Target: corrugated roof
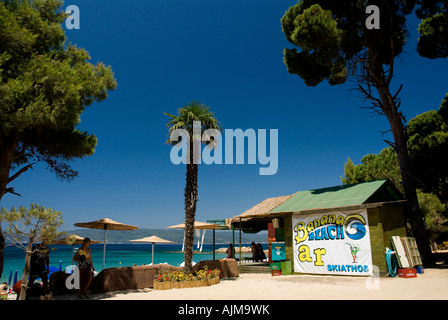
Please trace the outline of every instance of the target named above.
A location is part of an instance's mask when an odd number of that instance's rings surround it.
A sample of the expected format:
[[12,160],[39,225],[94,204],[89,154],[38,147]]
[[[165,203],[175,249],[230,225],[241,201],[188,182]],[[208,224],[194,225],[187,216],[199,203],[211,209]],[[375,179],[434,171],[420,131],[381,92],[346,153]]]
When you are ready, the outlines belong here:
[[313,209],[351,206],[364,204],[373,194],[386,184],[388,180],[380,180],[361,183],[324,188],[299,192],[294,195],[289,199],[271,210],[269,213],[291,212],[295,212]]

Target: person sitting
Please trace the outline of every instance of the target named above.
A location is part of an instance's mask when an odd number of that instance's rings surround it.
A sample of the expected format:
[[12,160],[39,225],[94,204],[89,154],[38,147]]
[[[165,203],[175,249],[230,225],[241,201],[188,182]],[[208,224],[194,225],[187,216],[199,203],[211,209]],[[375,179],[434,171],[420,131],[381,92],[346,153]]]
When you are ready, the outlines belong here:
[[251,248],[253,261],[258,262],[260,261],[260,254],[258,246],[254,243],[256,242],[252,242],[251,244]]
[[233,257],[233,244],[230,244],[226,251],[226,258],[224,259],[232,259]]
[[258,243],[257,245],[260,255],[260,261],[262,261],[266,260],[266,256],[262,246],[261,243]]

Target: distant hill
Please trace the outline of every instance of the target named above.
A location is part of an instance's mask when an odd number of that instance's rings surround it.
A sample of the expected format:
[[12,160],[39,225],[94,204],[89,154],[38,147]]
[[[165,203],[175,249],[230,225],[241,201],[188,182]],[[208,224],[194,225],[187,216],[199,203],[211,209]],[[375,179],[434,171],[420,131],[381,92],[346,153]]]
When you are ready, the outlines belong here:
[[[107,230],[107,243],[129,243],[129,240],[141,238],[154,235],[164,239],[172,241],[180,244],[183,242],[184,230],[182,229],[153,229],[139,228],[138,230],[126,231]],[[83,228],[78,228],[80,229],[66,231],[66,235],[76,234],[82,237],[88,237],[93,240],[103,241],[104,237],[104,230]],[[261,231],[258,233],[242,233],[242,243],[258,242],[263,243],[267,243],[268,240],[267,231]],[[231,230],[215,230],[215,243],[231,243],[233,238]],[[204,243],[213,243],[213,230],[207,230],[205,236]],[[239,243],[239,231],[235,229],[235,244]],[[197,242],[197,238],[195,235],[195,243]]]

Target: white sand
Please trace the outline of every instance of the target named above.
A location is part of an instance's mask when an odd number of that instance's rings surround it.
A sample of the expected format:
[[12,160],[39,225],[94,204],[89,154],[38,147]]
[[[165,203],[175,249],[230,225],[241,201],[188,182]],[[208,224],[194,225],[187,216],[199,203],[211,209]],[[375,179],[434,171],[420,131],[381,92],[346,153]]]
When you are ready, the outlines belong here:
[[[111,299],[120,300],[215,300],[273,300],[277,299],[284,300],[315,300],[339,299],[346,300],[361,299],[365,300],[386,299],[403,300],[416,299],[448,299],[448,269],[426,269],[424,274],[418,274],[417,278],[372,278],[340,276],[313,276],[309,275],[273,276],[269,274],[242,274],[234,280],[222,280],[219,284],[207,287],[182,289],[160,290],[147,289],[122,291],[102,294],[91,295],[91,299],[107,300]],[[75,295],[56,296],[55,299],[77,299]]]

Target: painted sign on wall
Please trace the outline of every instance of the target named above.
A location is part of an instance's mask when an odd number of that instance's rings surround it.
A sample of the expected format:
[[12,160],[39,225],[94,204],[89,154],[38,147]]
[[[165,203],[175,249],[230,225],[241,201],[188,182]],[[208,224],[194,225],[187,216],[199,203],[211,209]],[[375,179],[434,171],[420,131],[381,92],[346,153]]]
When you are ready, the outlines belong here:
[[300,273],[322,274],[345,275],[373,275],[370,239],[367,213],[365,210],[360,212],[335,212],[323,214],[298,214],[292,216],[293,237],[294,271]]
[[285,260],[285,242],[271,242],[271,252],[272,260],[275,261],[280,261]]

